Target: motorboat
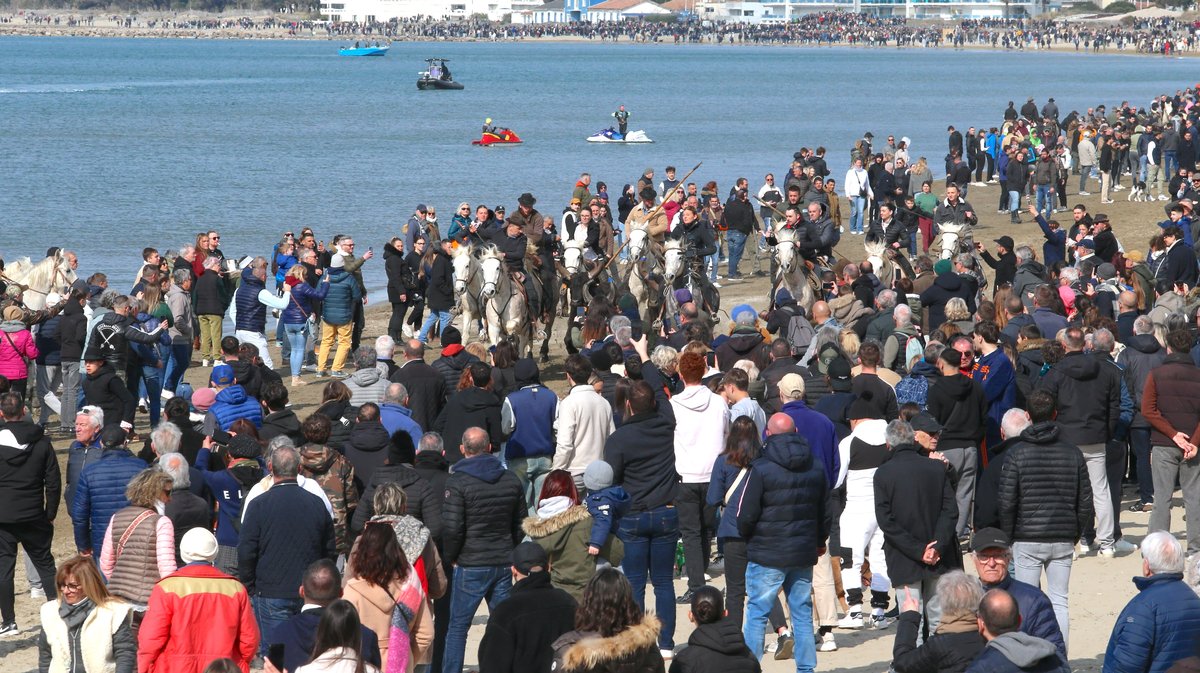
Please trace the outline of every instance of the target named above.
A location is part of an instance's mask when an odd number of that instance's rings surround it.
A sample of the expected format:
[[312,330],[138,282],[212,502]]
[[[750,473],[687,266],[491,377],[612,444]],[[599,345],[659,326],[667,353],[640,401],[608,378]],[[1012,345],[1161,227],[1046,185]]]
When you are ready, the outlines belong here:
[[449,59],[432,58],[426,60],[427,66],[425,70],[418,72],[417,89],[422,90],[461,90],[465,87],[461,83],[454,81],[447,64]]
[[616,130],[610,127],[594,134],[586,139],[589,142],[602,143],[623,143],[627,144],[644,143],[651,143],[654,141],[649,138],[643,130],[631,131],[623,136]]
[[373,46],[367,45],[361,46],[357,43],[352,47],[344,47],[339,49],[339,55],[344,56],[385,56],[389,50],[389,46],[381,46],[377,43]]
[[472,141],[472,145],[483,146],[510,145],[520,144],[522,141],[520,137],[509,129],[503,128],[484,131],[480,139]]

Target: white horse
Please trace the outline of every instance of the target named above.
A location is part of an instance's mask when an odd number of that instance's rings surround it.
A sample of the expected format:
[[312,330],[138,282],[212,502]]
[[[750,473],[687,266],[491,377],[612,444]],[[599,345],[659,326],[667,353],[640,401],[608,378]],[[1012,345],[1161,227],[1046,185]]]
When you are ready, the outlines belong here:
[[867,259],[871,264],[876,275],[884,288],[891,288],[893,282],[900,274],[897,263],[888,255],[888,248],[885,241],[877,238],[867,237],[864,241],[864,247],[867,255]]
[[531,326],[528,314],[528,308],[517,286],[506,269],[504,255],[496,248],[489,246],[483,250],[479,262],[482,285],[481,297],[488,330],[489,342],[494,346],[499,343],[501,336],[511,336],[516,338],[518,354],[524,357],[531,346]]
[[773,292],[782,287],[786,288],[800,306],[809,311],[815,301],[814,291],[808,277],[810,272],[804,261],[799,255],[795,245],[796,229],[781,228],[775,232],[777,242],[772,251],[777,267],[777,278],[773,286]]
[[71,285],[77,279],[62,251],[57,251],[53,256],[47,257],[35,263],[27,257],[20,258],[6,265],[4,275],[6,281],[19,285],[23,290],[22,300],[25,306],[32,310],[40,310],[46,307],[46,298],[52,292],[65,296]]
[[454,278],[454,289],[459,298],[459,303],[462,320],[462,333],[465,341],[469,342],[475,333],[477,321],[483,314],[480,297],[483,283],[479,264],[470,245],[461,245],[452,252],[451,259]]
[[944,259],[951,259],[960,252],[960,243],[965,240],[969,240],[971,236],[971,226],[965,223],[961,224],[950,222],[938,223],[939,235],[931,247],[939,250],[939,258]]

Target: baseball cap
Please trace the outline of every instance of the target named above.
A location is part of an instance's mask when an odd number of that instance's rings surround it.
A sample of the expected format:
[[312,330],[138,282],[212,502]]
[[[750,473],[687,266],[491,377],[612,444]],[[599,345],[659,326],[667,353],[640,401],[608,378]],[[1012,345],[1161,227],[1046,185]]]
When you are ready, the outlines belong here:
[[846,392],[851,390],[852,384],[851,378],[852,368],[848,360],[839,356],[830,361],[827,367],[827,372],[830,382],[831,389],[836,392]]
[[911,419],[910,424],[914,431],[920,431],[929,434],[935,434],[941,432],[942,427],[934,417],[927,412],[923,412],[918,414]]
[[800,374],[789,373],[780,380],[778,387],[781,394],[785,397],[791,399],[797,399],[803,397],[805,386],[803,378]]
[[989,527],[976,531],[972,537],[971,542],[971,550],[977,553],[990,548],[1000,548],[1007,549],[1011,548],[1011,543],[1008,536],[1001,530],[993,527]]
[[539,544],[529,541],[521,543],[514,548],[511,554],[511,565],[517,569],[521,574],[528,575],[534,572],[544,571],[548,570],[549,560],[545,551]]
[[226,364],[219,364],[213,368],[210,378],[210,384],[221,386],[228,386],[233,384],[235,380],[235,376],[232,367]]

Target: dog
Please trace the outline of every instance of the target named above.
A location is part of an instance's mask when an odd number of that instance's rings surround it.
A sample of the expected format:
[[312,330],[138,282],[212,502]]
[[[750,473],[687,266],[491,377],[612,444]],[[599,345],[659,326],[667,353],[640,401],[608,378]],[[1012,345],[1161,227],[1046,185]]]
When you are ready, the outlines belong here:
[[1127,197],[1127,200],[1131,202],[1147,202],[1153,200],[1153,197],[1149,194],[1144,181],[1134,181]]

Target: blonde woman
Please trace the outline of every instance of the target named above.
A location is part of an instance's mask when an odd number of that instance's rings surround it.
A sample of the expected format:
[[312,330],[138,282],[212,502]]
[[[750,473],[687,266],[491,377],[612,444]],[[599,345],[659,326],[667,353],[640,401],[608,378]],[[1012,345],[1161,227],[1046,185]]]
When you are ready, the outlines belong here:
[[41,608],[41,631],[38,642],[39,673],[134,673],[136,666],[137,643],[131,627],[130,606],[110,594],[92,559],[76,555],[62,564],[55,577],[60,598],[45,603]]
[[111,518],[104,539],[100,557],[100,569],[108,579],[108,588],[111,593],[129,603],[134,611],[133,628],[135,635],[149,600],[152,589],[158,581],[176,571],[175,536],[172,521],[162,513],[171,496],[174,484],[171,476],[154,466],[138,473],[127,486],[125,495],[130,505],[116,512]]

